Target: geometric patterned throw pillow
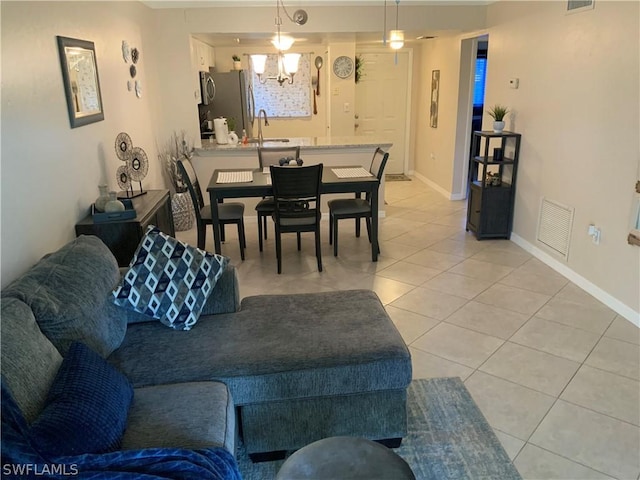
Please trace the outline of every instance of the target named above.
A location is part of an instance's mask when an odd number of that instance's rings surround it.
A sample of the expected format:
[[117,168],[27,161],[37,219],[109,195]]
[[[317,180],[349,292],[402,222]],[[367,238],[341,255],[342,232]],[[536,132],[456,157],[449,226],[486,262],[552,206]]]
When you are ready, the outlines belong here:
[[127,272],[124,276],[120,285],[113,291],[114,301],[117,305],[128,308],[160,320],[164,324],[178,330],[189,330],[197,321],[201,312],[217,281],[222,274],[229,260],[227,257],[209,253],[184,243],[160,231],[157,227],[150,225],[145,235],[138,246]]

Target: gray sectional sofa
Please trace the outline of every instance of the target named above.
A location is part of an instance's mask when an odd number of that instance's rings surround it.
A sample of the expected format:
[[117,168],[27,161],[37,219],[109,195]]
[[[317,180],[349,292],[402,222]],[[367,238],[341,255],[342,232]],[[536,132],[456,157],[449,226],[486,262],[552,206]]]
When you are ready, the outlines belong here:
[[126,376],[134,387],[134,395],[121,445],[122,450],[155,447],[201,448],[221,445],[234,454],[240,437],[253,460],[264,460],[275,452],[297,449],[320,438],[338,435],[360,436],[397,445],[406,432],[406,390],[411,380],[410,352],[373,291],[357,290],[313,294],[253,296],[239,302],[239,285],[234,267],[229,265],[221,276],[196,325],[189,331],[176,331],[150,318],[113,305],[111,292],[121,276],[113,255],[97,237],[81,236],[43,259],[2,291],[2,374],[29,423],[41,413],[50,386],[66,351],[74,340],[85,343]]

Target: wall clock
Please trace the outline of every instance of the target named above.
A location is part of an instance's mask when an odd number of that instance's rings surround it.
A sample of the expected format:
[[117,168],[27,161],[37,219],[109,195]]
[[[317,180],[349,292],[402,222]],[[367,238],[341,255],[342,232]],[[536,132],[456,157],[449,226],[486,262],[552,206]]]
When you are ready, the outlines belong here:
[[349,57],[345,56],[339,56],[334,60],[333,65],[333,71],[336,76],[343,79],[347,78],[353,73],[354,69],[354,64],[353,60]]

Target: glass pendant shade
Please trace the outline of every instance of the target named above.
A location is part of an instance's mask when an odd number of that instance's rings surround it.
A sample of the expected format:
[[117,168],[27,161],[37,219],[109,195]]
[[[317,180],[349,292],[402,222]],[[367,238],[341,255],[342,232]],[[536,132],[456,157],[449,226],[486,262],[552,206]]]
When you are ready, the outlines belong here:
[[251,55],[252,65],[253,63],[253,68],[256,74],[260,75],[264,74],[267,57],[267,55],[259,54]]
[[275,35],[271,41],[271,42],[276,49],[280,51],[285,51],[291,48],[295,40],[295,39],[289,36],[285,35]]
[[287,74],[294,74],[298,71],[299,61],[301,54],[297,53],[288,53],[290,54],[285,54],[283,59],[284,69]]
[[389,36],[389,43],[391,48],[396,50],[402,48],[404,44],[404,32],[401,30],[391,30]]

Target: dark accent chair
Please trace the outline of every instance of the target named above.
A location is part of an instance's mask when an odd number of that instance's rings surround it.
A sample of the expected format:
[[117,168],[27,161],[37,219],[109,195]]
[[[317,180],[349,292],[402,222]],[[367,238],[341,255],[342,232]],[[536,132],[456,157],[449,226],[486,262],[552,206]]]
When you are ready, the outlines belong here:
[[275,208],[272,217],[274,221],[276,237],[277,271],[280,275],[282,268],[281,234],[296,232],[297,236],[297,248],[301,251],[301,232],[314,232],[317,263],[319,271],[322,271],[321,247],[320,242],[320,188],[322,176],[323,164],[308,166],[270,166],[271,175],[274,194]]
[[[328,202],[330,212],[329,225],[329,244],[333,243],[334,251],[334,256],[338,256],[338,221],[342,219],[351,218],[355,218],[355,222],[356,237],[360,237],[360,219],[365,218],[369,242],[371,242],[371,220],[372,212],[370,194],[366,194],[365,199],[361,199],[361,193],[357,193],[356,198],[348,199],[336,199]],[[381,182],[383,174],[388,158],[389,154],[378,147],[374,154],[369,171]],[[379,244],[377,247],[379,253]]]
[[[292,157],[297,161],[300,157],[300,146],[288,147],[264,147],[260,146],[258,149],[258,155],[260,170],[271,165],[279,165],[279,159],[287,157]],[[275,203],[273,197],[265,197],[254,207],[257,213],[259,244],[259,251],[263,252],[263,230],[265,241],[267,238],[267,218],[272,216],[275,207]]]
[[[212,225],[211,205],[205,205],[199,182],[194,168],[190,160],[185,159],[183,160],[177,160],[178,169],[184,180],[187,185],[194,207],[196,217],[197,231],[198,238],[197,243],[198,248],[204,250],[206,242],[206,231],[207,225]],[[231,203],[219,203],[218,207],[221,237],[221,241],[225,242],[224,226],[228,224],[237,224],[241,258],[245,259],[244,251],[246,247],[245,231],[243,218],[244,210],[244,204],[239,202],[233,202]]]

